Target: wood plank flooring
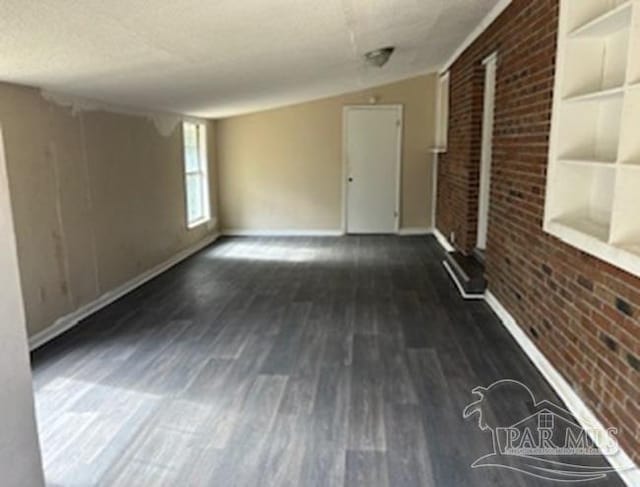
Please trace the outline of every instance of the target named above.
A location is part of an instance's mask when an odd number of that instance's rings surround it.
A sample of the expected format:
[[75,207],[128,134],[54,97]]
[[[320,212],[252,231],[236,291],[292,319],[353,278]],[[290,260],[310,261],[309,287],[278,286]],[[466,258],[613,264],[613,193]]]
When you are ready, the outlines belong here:
[[[443,254],[433,237],[359,237],[333,238],[225,238],[107,308],[32,355],[37,412],[47,482],[50,487],[97,486],[237,486],[370,487],[549,486],[550,482],[505,469],[470,469],[472,462],[491,451],[491,435],[478,429],[476,420],[462,420],[462,410],[474,399],[470,390],[506,378],[524,381],[540,399],[559,400],[483,302],[462,302],[441,265]],[[589,485],[623,485],[612,477]],[[498,416],[501,408],[518,409],[518,404],[506,404],[491,412]]]

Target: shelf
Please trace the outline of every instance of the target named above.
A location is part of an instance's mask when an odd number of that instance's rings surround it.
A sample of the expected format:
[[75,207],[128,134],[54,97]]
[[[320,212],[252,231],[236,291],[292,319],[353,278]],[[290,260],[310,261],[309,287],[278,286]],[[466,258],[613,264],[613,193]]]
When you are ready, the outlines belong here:
[[612,10],[608,11],[574,30],[570,33],[570,37],[600,37],[607,36],[615,32],[629,27],[631,22],[632,4],[630,0]]
[[606,99],[622,97],[624,94],[624,86],[619,86],[613,88],[602,90],[592,92],[578,95],[571,96],[564,99],[567,102],[578,102],[589,101],[606,100]]
[[611,244],[606,241],[606,227],[594,222],[571,219],[559,219],[548,222],[545,226],[545,231],[555,236],[561,240],[615,266],[620,268],[634,275],[640,275],[640,241],[622,244]]
[[635,255],[636,256],[640,257],[640,241],[639,243],[631,244],[617,245],[616,247],[620,248],[622,250],[630,253]]
[[564,230],[565,234],[568,238],[575,237],[580,235],[593,238],[601,242],[607,242],[609,238],[609,225],[605,223],[595,221],[585,217],[564,217],[562,218],[555,219],[550,222],[553,227],[556,227],[556,230]]
[[560,24],[546,194],[544,230],[568,244],[635,275],[640,276],[640,148],[638,129],[640,125],[640,0],[560,0]]
[[596,167],[613,168],[615,164],[615,161],[590,160],[581,159],[559,159],[558,162],[562,164],[582,166],[585,167]]

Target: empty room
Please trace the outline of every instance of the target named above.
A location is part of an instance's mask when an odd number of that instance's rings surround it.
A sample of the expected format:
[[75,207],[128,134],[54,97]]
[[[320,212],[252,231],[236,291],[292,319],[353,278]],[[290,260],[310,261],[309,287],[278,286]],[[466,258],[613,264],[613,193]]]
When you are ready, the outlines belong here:
[[121,1],[0,0],[0,487],[461,487],[640,487],[640,0],[371,0]]

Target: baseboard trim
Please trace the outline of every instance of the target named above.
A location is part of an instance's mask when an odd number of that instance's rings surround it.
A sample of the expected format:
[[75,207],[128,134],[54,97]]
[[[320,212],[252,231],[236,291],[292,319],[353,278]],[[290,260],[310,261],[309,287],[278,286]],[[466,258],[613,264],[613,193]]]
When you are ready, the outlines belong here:
[[455,251],[454,247],[450,244],[443,234],[436,228],[434,228],[433,233],[433,234],[446,252],[451,252]]
[[214,242],[220,237],[219,232],[209,236],[192,246],[180,252],[169,259],[118,287],[102,295],[97,299],[73,312],[58,319],[50,326],[29,338],[29,349],[33,351],[75,326],[84,319],[149,281]]
[[[269,229],[265,230],[224,229],[221,235],[228,236],[253,237],[332,237],[345,235],[344,230],[299,230],[295,229],[277,230],[273,230]],[[433,233],[433,229],[425,227],[407,227],[398,230],[397,235],[402,236],[410,236],[429,235]]]
[[398,230],[397,234],[400,236],[416,236],[429,235],[433,233],[433,229],[425,227],[405,227],[407,228],[402,228]]
[[264,230],[224,229],[221,235],[228,236],[257,237],[309,237],[313,236],[320,237],[331,237],[344,235],[343,231],[338,229],[318,230],[299,230],[295,229],[279,230],[274,230],[268,229]]
[[[485,295],[486,302],[500,319],[502,323],[529,358],[539,370],[583,428],[591,428],[603,431],[607,431],[598,418],[558,371],[531,340],[517,323],[515,319],[491,292],[487,291]],[[640,485],[640,470],[626,453],[621,448],[616,456],[605,457],[611,466],[618,471],[618,474],[626,485],[630,487]],[[597,435],[591,437],[601,450],[603,445]]]
[[470,294],[465,291],[462,285],[459,281],[455,273],[447,261],[443,261],[442,263],[447,272],[452,280],[456,286],[461,296],[466,300],[485,300],[485,294]]
[[[517,323],[515,319],[500,302],[491,291],[487,290],[484,297],[485,301],[498,317],[504,326],[527,356],[542,374],[583,428],[591,428],[602,431],[606,430],[601,422],[589,407],[545,356]],[[628,487],[640,486],[640,468],[635,464],[624,450],[620,449],[618,455],[606,457],[610,465],[618,471],[618,475]],[[436,228],[433,233],[445,251],[453,251],[452,247],[440,232]],[[593,437],[595,444],[602,450],[602,443],[598,443],[598,438]]]

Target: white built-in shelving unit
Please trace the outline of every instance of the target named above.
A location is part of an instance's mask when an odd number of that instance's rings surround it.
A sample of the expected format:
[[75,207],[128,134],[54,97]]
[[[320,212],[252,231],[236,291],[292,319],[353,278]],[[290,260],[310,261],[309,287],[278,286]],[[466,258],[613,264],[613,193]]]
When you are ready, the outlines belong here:
[[640,0],[561,0],[558,49],[545,215],[545,230],[575,247],[640,276]]

